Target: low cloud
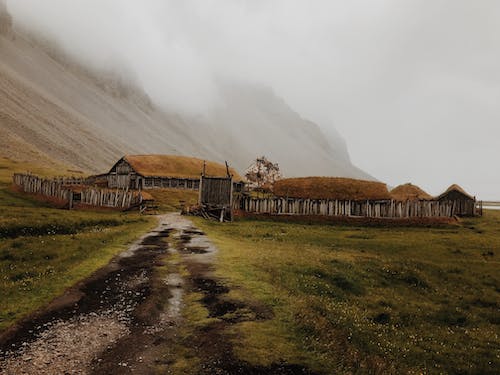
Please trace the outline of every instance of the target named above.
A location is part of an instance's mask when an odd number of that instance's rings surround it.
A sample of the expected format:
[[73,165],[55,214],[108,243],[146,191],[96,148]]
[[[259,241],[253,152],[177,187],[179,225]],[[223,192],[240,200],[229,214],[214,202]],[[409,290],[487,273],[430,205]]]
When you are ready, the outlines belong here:
[[17,22],[56,41],[77,58],[99,68],[123,72],[140,84],[153,100],[164,107],[201,115],[219,103],[217,83],[219,79],[255,82],[270,86],[296,110],[332,133],[335,128],[347,139],[353,162],[379,178],[393,185],[411,180],[436,194],[454,181],[485,198],[500,198],[500,176],[488,172],[500,158],[497,140],[500,135],[500,70],[500,5],[499,1],[438,0],[430,2],[415,0],[334,1],[252,0],[144,0],[9,0],[8,5]]

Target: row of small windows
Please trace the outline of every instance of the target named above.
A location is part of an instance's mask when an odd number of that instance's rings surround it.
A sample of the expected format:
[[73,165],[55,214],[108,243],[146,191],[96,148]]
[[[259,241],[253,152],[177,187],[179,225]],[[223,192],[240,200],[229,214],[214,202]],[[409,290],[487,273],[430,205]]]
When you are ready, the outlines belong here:
[[144,178],[144,187],[152,187],[167,188],[171,187],[174,188],[199,189],[199,180],[183,179],[174,179],[152,178]]

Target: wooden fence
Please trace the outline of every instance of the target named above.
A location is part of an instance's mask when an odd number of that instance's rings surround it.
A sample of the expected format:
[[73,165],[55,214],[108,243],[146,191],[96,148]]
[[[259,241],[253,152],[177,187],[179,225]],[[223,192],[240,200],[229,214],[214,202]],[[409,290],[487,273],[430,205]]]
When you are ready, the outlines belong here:
[[80,203],[96,207],[109,207],[126,209],[131,207],[140,205],[142,201],[142,197],[140,192],[137,192],[125,190],[113,190],[92,188],[88,188],[81,191],[79,199],[78,198],[78,193],[75,194],[74,201],[75,203],[80,202]]
[[345,216],[360,217],[383,218],[437,217],[451,217],[455,215],[457,210],[456,203],[451,201],[444,202],[434,201],[413,201],[399,202],[391,200],[377,201],[324,200],[284,198],[263,198],[241,197],[235,201],[233,207],[251,213],[265,213],[273,215],[281,215],[285,214],[302,215]]
[[58,178],[50,179],[44,179],[34,175],[28,174],[14,174],[13,179],[14,184],[20,188],[23,192],[37,194],[62,200],[67,202],[69,208],[73,208],[76,204],[83,204],[98,207],[107,207],[125,209],[140,205],[142,201],[142,197],[141,192],[125,190],[118,190],[101,189],[93,187],[79,185],[83,188],[75,188],[76,184],[74,179],[62,179]]
[[29,174],[14,174],[13,181],[16,186],[20,187],[23,192],[35,194],[40,194],[45,196],[63,200],[69,202],[70,200],[71,190],[64,187],[64,185],[57,179],[43,179],[33,175]]

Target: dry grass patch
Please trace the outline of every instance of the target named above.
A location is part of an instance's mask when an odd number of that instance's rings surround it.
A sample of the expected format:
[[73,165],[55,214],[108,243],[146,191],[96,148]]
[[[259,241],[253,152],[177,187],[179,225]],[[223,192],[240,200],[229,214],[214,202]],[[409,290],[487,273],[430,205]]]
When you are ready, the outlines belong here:
[[[124,158],[137,172],[145,176],[163,176],[183,178],[199,178],[203,170],[204,160],[192,157],[172,155],[128,155]],[[206,161],[206,174],[213,176],[226,176],[226,166],[222,164],[210,161]],[[237,181],[242,179],[234,169],[230,168],[230,172]]]
[[410,183],[406,183],[408,184],[400,185],[390,191],[390,194],[393,200],[399,201],[416,200],[432,200],[433,197],[417,186]]
[[183,205],[190,206],[197,204],[199,195],[198,191],[185,189],[166,188],[164,189],[154,189],[146,191],[153,197],[155,202],[159,207],[159,211],[180,211]]
[[385,184],[380,182],[334,177],[305,177],[301,178],[290,178],[277,181],[274,185],[273,190],[274,194],[278,196],[296,198],[352,200],[377,200],[392,199]]

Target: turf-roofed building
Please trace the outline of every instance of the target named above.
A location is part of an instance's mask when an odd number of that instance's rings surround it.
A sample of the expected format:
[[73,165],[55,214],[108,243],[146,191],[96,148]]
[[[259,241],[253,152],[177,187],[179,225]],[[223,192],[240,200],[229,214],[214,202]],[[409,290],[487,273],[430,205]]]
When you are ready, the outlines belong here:
[[360,201],[386,201],[392,199],[385,183],[338,177],[302,177],[300,178],[288,178],[274,182],[273,191],[276,196],[282,197],[306,199],[330,199]]
[[435,199],[441,202],[454,202],[454,210],[458,216],[475,216],[477,212],[477,202],[475,197],[466,192],[463,188],[456,184],[453,184],[444,192]]
[[[164,188],[199,189],[200,177],[203,172],[207,176],[227,176],[228,170],[225,165],[192,157],[172,155],[126,155],[116,162],[108,173],[102,176],[106,178],[108,188],[153,189]],[[233,169],[229,167],[229,174],[232,176],[235,183],[241,183],[241,178],[237,172]]]

